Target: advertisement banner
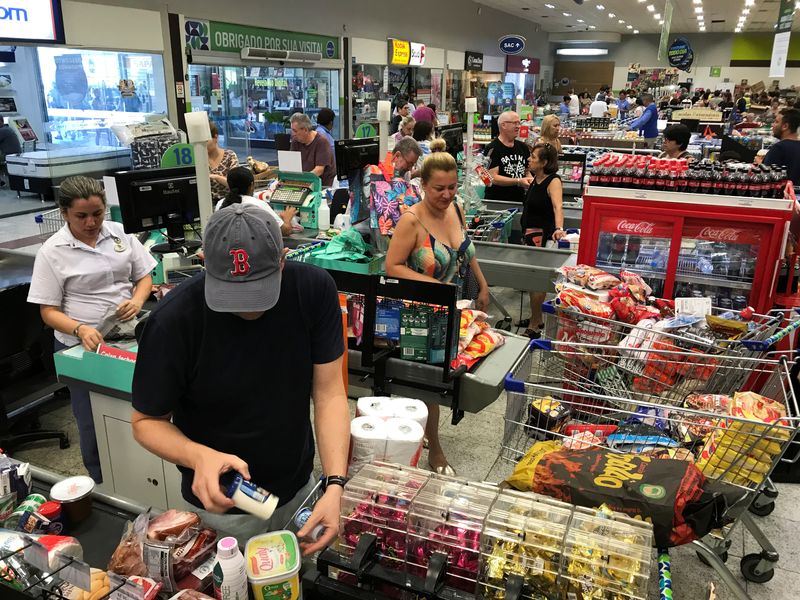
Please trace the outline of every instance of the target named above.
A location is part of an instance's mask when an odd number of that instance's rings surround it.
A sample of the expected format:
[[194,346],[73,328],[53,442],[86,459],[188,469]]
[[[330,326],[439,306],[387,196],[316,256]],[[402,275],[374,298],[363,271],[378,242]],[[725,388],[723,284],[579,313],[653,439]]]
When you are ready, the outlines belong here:
[[423,66],[425,62],[426,47],[425,44],[411,42],[409,43],[410,49],[408,66]]
[[671,238],[673,233],[673,224],[666,222],[657,222],[624,217],[605,217],[601,219],[600,231],[615,234],[632,235],[644,237],[667,238]]
[[734,244],[756,245],[760,243],[760,235],[756,232],[745,228],[723,225],[720,224],[711,226],[706,224],[694,223],[688,223],[683,228],[682,237],[691,239],[723,243]]
[[776,23],[775,34],[771,56],[769,77],[776,77],[781,78],[785,76],[786,63],[788,59],[791,30],[795,8],[795,4],[794,0],[781,0],[778,18]]
[[483,71],[484,57],[483,53],[467,51],[463,54],[465,55],[464,70],[471,71]]
[[508,55],[506,58],[506,73],[540,74],[540,59],[519,55]]
[[340,59],[340,45],[338,37],[283,31],[221,22],[186,18],[185,23],[185,44],[196,51],[209,51],[238,53],[245,47],[273,50],[318,53],[325,59]]
[[678,37],[671,44],[667,52],[667,57],[670,65],[684,71],[689,72],[694,58],[693,51],[689,42],[686,38]]
[[659,44],[657,60],[660,62],[665,59],[667,47],[669,43],[669,36],[674,7],[673,0],[666,0],[663,17],[663,22]]

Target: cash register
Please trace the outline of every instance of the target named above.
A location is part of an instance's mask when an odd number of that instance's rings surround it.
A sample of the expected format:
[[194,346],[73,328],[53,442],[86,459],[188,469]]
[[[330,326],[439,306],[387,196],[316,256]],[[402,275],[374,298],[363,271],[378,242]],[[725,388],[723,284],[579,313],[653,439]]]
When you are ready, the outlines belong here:
[[300,224],[306,229],[318,229],[318,212],[322,192],[321,179],[312,173],[278,171],[278,183],[271,195],[269,201],[273,209],[279,212],[290,206],[297,208]]

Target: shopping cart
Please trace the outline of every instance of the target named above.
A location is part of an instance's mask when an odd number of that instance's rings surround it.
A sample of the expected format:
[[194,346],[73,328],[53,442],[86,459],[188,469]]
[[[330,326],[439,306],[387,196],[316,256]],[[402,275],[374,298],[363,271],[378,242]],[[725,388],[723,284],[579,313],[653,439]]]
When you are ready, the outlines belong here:
[[468,215],[466,219],[467,231],[468,235],[472,240],[494,242],[507,243],[509,239],[513,225],[513,221],[519,211],[518,209],[498,210],[480,209],[475,212]]
[[[775,311],[768,314],[753,314],[752,319],[746,323],[747,330],[736,336],[722,336],[713,334],[705,325],[705,320],[701,320],[694,326],[686,326],[673,329],[657,330],[652,328],[653,323],[647,321],[635,325],[577,311],[548,301],[543,307],[544,325],[544,338],[559,341],[575,340],[581,343],[598,343],[611,346],[636,347],[654,342],[679,350],[691,351],[714,356],[714,364],[723,364],[731,357],[765,358],[779,341],[789,336],[800,327],[800,320],[797,314],[784,311]],[[750,375],[744,371],[720,370],[709,375],[717,381],[708,382],[709,389],[714,388],[716,393],[730,394],[737,391]],[[720,316],[729,311],[713,307],[711,315]]]
[[[43,242],[58,231],[65,224],[61,213],[61,209],[54,209],[35,215],[34,220],[39,226],[39,237]],[[110,220],[111,216],[110,208],[106,208],[105,219]]]
[[[746,555],[741,561],[742,574],[749,581],[762,583],[771,579],[778,559],[776,550],[755,523],[747,509],[768,481],[769,475],[782,459],[800,423],[800,418],[792,381],[799,369],[784,358],[777,360],[730,355],[722,362],[718,356],[689,351],[658,349],[620,349],[615,346],[544,340],[533,340],[529,352],[520,357],[506,379],[507,405],[501,451],[486,479],[493,480],[507,476],[535,442],[542,439],[565,439],[568,428],[554,428],[552,419],[534,415],[530,409],[532,401],[551,398],[570,411],[568,424],[591,425],[595,431],[607,430],[628,419],[642,417],[642,411],[657,415],[668,431],[682,432],[684,447],[699,454],[698,467],[708,479],[724,482],[737,492],[724,516],[730,525],[693,543],[700,556],[717,571],[737,599],[748,600],[747,594],[724,563],[734,527],[741,522],[761,547],[761,552]],[[786,411],[786,417],[769,423],[685,406],[684,401],[690,394],[717,394],[714,384],[727,376],[737,381],[745,381],[739,391],[754,391],[780,403]],[[707,440],[715,440],[714,446],[706,446]],[[619,451],[602,446],[605,452]]]
[[315,486],[301,504],[286,524],[283,529],[291,531],[296,534],[302,527],[299,523],[298,517],[303,513],[310,510],[312,511],[316,503],[324,494],[324,477],[320,477]]

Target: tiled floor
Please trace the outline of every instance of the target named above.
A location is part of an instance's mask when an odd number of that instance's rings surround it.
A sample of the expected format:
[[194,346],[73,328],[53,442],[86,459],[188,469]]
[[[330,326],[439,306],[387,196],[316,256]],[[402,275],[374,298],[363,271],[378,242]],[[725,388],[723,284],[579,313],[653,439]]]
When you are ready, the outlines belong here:
[[[780,494],[773,514],[757,521],[782,556],[773,580],[761,585],[744,582],[739,571],[739,561],[744,554],[756,551],[754,539],[739,526],[734,532],[728,564],[736,578],[743,583],[753,600],[788,600],[797,598],[800,587],[800,547],[797,540],[800,524],[800,485],[779,485]],[[459,474],[477,480],[485,479],[497,457],[504,423],[505,399],[502,395],[496,402],[478,414],[467,414],[459,426],[450,425],[450,412],[443,409],[440,421],[440,435],[449,460]],[[68,450],[59,450],[56,443],[46,442],[26,445],[15,453],[15,457],[66,475],[84,473],[78,443],[77,431],[68,403],[51,406],[42,414],[41,423],[44,428],[62,429],[69,433],[72,444]],[[734,598],[714,571],[699,562],[692,547],[688,546],[671,550],[673,581],[675,598],[691,600],[706,600],[710,582],[715,583],[718,600],[727,600]],[[39,233],[31,215],[0,219],[0,243]],[[519,316],[519,294],[509,290],[498,290],[498,297],[516,321]],[[658,575],[654,566],[649,599],[658,600]],[[34,253],[39,246],[31,245],[21,250]],[[421,465],[427,465],[427,457],[423,454]],[[318,459],[314,469],[320,472]],[[494,314],[499,318],[499,310],[493,309]]]

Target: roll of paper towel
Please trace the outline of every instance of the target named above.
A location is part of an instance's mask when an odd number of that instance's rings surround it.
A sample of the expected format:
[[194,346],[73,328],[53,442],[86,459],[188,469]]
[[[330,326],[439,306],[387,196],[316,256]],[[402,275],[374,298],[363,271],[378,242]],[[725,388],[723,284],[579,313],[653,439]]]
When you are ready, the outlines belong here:
[[386,438],[384,460],[388,462],[396,463],[406,466],[417,466],[421,454],[424,429],[418,422],[405,418],[392,418],[385,422]]
[[388,397],[364,397],[357,400],[356,416],[366,416],[377,417],[385,420],[395,416],[393,400]]
[[393,416],[399,418],[407,418],[415,421],[420,424],[424,431],[427,422],[428,412],[427,406],[421,400],[406,398],[392,398]]
[[375,460],[382,460],[385,453],[387,436],[388,435],[387,422],[378,417],[370,416],[357,417],[351,421],[351,434],[349,458],[348,475],[353,476],[363,465]]

